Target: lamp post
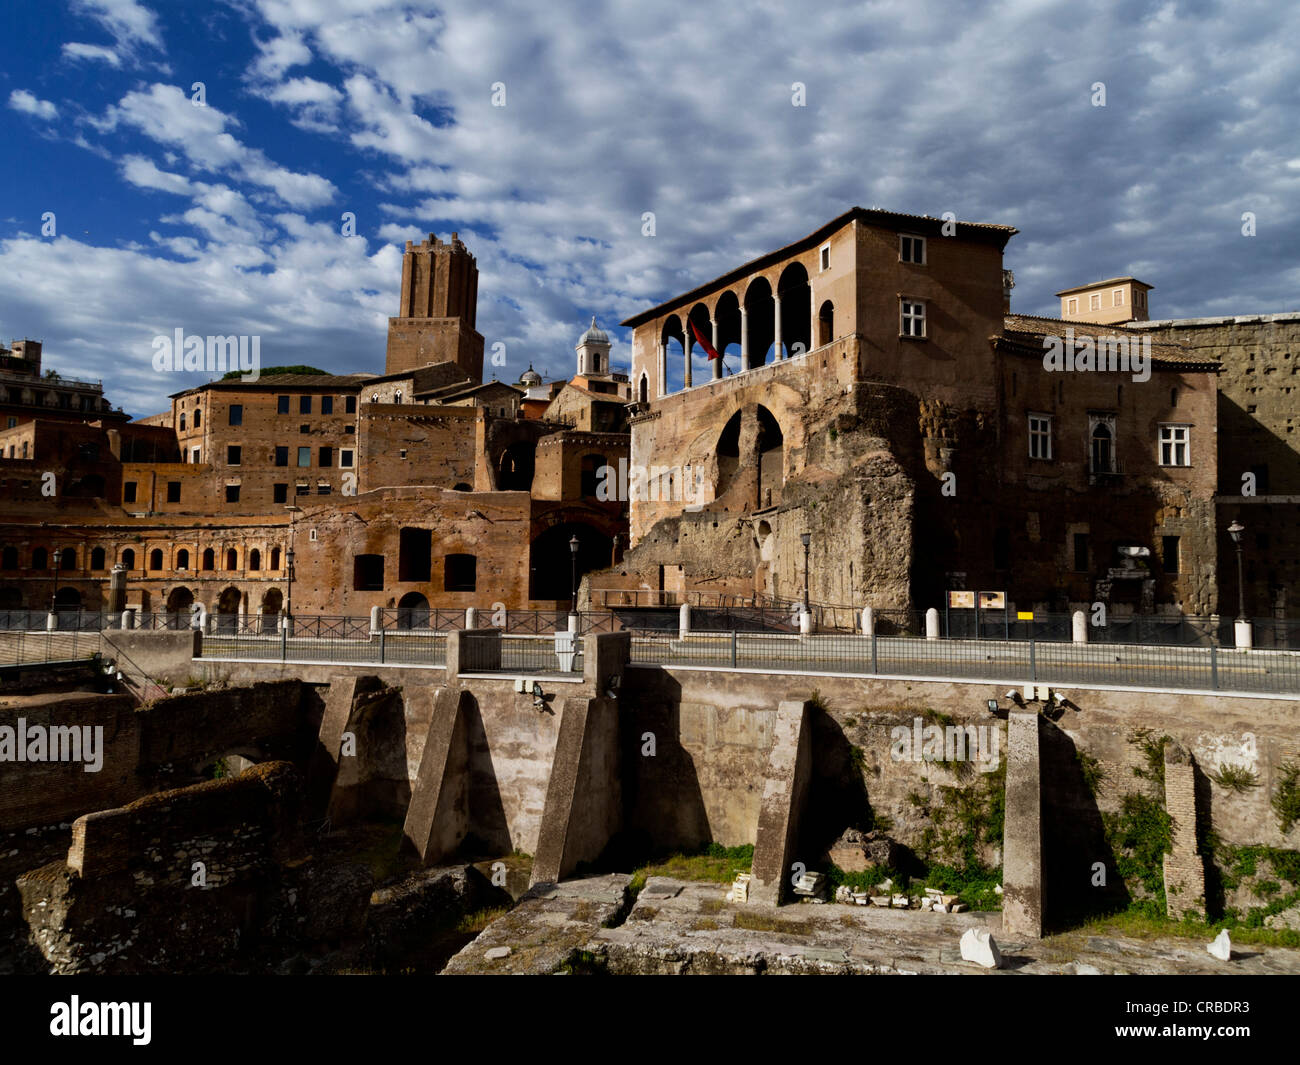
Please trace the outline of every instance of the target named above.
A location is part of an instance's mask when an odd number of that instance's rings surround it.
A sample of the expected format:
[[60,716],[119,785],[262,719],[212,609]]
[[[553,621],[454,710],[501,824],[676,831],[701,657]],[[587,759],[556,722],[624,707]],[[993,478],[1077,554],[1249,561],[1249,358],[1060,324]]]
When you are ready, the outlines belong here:
[[1246,621],[1246,616],[1244,596],[1244,575],[1242,541],[1242,535],[1246,529],[1238,521],[1234,520],[1227,530],[1235,546],[1238,566],[1238,576],[1239,608],[1237,620],[1240,624]]
[[294,578],[294,529],[295,515],[302,509],[295,505],[287,505],[285,509],[290,513],[290,537],[286,557],[287,588],[285,606],[286,627],[291,623],[292,615],[291,601],[292,597],[292,586]]
[[577,563],[580,544],[578,539],[575,534],[569,542],[569,546],[571,554],[572,568],[572,582],[571,611],[576,612],[577,606],[578,584]]
[[800,539],[804,549],[804,567],[803,600],[804,613],[809,613],[809,553],[811,534],[806,532],[800,535]]

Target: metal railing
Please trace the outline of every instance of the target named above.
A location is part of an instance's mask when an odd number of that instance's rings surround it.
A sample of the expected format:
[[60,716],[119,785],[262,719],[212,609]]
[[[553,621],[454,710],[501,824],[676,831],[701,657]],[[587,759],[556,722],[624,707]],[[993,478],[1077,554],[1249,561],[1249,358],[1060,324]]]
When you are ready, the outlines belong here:
[[1081,644],[1031,640],[1017,641],[929,640],[906,637],[830,635],[795,636],[735,633],[691,633],[684,636],[640,634],[632,640],[632,665],[690,666],[774,672],[844,673],[881,676],[926,676],[1022,683],[1159,688],[1300,694],[1300,654],[1273,650],[1243,650],[1169,645]]
[[77,661],[89,659],[102,653],[102,638],[99,632],[82,632],[18,631],[11,630],[0,632],[0,664],[5,666]]

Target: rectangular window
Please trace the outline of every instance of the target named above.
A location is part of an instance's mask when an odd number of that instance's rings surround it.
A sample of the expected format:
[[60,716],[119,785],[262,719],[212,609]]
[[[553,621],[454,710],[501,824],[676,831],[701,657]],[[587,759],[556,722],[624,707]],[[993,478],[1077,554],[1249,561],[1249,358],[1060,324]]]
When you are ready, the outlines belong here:
[[295,495],[299,496],[310,495],[310,486],[306,483],[297,483],[295,489]]
[[198,464],[201,460],[201,448],[196,447],[191,450],[191,463]]
[[820,270],[823,271],[829,269],[830,261],[830,245],[828,244],[820,248],[819,257]]
[[1117,289],[1113,290],[1113,307],[1120,307],[1124,306],[1124,291],[1121,287]]
[[288,456],[289,450],[287,446],[276,446],[274,464],[278,467],[283,467],[288,465]]
[[925,264],[925,238],[914,236],[900,236],[900,261],[909,263],[920,264]]
[[308,395],[299,396],[299,414],[310,414],[312,410],[312,397]]
[[901,300],[901,316],[900,331],[902,336],[921,338],[925,337],[925,304],[919,301],[905,300]]
[[331,494],[331,485],[327,483],[318,483],[316,495],[327,496]]
[[345,413],[352,414],[356,413],[356,409],[357,397],[352,395],[345,397]]
[[1035,459],[1050,460],[1052,456],[1051,425],[1051,415],[1031,414],[1028,417],[1029,457]]
[[300,434],[307,434],[311,432],[311,427],[309,423],[300,424]]
[[1162,541],[1162,564],[1165,574],[1176,574],[1180,572],[1179,546],[1180,536],[1163,536]]
[[323,446],[319,448],[319,456],[318,463],[321,468],[329,469],[332,465],[333,448],[330,446]]
[[340,449],[339,455],[341,468],[352,468],[354,464],[354,449]]
[[1160,466],[1190,466],[1189,443],[1189,426],[1163,425],[1160,429]]
[[172,503],[180,502],[181,494],[181,483],[177,481],[169,481],[167,484],[167,494],[166,496],[167,502]]
[[1142,290],[1134,290],[1134,305],[1137,307],[1146,307],[1146,293]]
[[1090,295],[1089,299],[1090,301],[1090,310],[1100,310],[1101,306],[1101,297],[1100,293],[1095,293]]
[[323,396],[321,399],[321,413],[327,415],[332,414],[334,397],[332,396]]
[[232,404],[228,410],[228,424],[231,426],[242,426],[243,404]]
[[1073,538],[1073,569],[1077,572],[1089,572],[1089,538],[1087,533],[1074,533]]
[[240,496],[240,485],[234,484],[229,484],[225,486],[225,499],[227,503],[238,503]]
[[291,398],[287,395],[281,395],[277,397],[277,414],[288,414],[290,410],[289,406]]
[[228,445],[227,450],[227,465],[237,466],[241,464],[241,458],[242,450],[241,446],[235,445]]
[[131,481],[124,483],[123,490],[123,499],[124,503],[132,503],[136,502],[137,482]]
[[287,503],[287,497],[288,483],[275,483],[273,486],[273,503]]
[[1067,313],[1073,315],[1078,314],[1078,300],[1076,296],[1067,300]]
[[432,545],[432,531],[428,529],[412,528],[400,528],[399,536],[398,581],[429,582],[431,573]]
[[297,448],[297,467],[309,467],[311,464],[311,446]]

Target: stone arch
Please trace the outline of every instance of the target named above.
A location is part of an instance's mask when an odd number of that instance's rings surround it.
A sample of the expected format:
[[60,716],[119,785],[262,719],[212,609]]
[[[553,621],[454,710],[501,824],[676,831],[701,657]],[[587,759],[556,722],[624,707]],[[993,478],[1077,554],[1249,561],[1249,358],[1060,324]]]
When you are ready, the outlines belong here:
[[271,587],[263,595],[260,606],[260,628],[263,633],[270,633],[276,631],[278,620],[283,604],[283,594],[279,588]]
[[404,629],[429,628],[430,605],[426,596],[417,591],[411,591],[402,596],[397,604],[397,628]]
[[123,550],[120,561],[124,568],[129,572],[135,568],[135,553],[133,549],[128,548]]
[[781,338],[785,358],[808,352],[812,348],[811,317],[811,292],[806,268],[800,262],[792,262],[781,273],[777,286],[777,294],[781,302]]
[[234,571],[238,569],[238,553],[236,548],[232,547],[226,550],[225,555],[225,569],[228,571]]
[[[685,335],[682,322],[678,314],[672,314],[665,319],[661,330],[660,339],[664,352],[665,380],[660,384],[664,394],[680,390],[684,385],[676,389],[670,387],[670,381],[682,379],[681,375],[685,351]],[[676,349],[672,346],[676,342]]]
[[207,571],[215,571],[215,553],[213,548],[209,547],[203,551],[202,558],[202,570]]
[[819,308],[818,316],[816,346],[820,347],[831,342],[835,339],[834,326],[834,309],[832,301],[826,299]]
[[720,496],[727,491],[735,477],[740,465],[740,435],[742,420],[742,412],[738,410],[728,419],[721,432],[715,449],[718,473],[715,495]]
[[459,482],[453,486],[452,490],[458,492],[470,492],[473,490],[471,485],[465,482]]
[[261,568],[261,553],[259,549],[255,548],[250,550],[248,557],[248,567],[250,571],[259,571]]
[[584,574],[607,567],[611,558],[612,537],[595,526],[582,521],[570,521],[558,522],[535,537],[530,547],[530,599],[571,603],[573,558],[569,542],[575,535],[578,539],[577,571],[579,584]]
[[535,471],[535,445],[528,441],[516,441],[505,448],[497,463],[497,489],[503,491],[530,491]]
[[[714,319],[717,323],[717,336],[716,349],[722,356],[738,358],[741,350],[741,320],[739,296],[731,289],[723,292],[716,300],[713,312]],[[725,357],[715,377],[724,375],[728,369],[734,369],[736,363],[727,364]]]
[[232,633],[236,631],[238,615],[242,598],[239,589],[233,586],[227,586],[218,597],[216,605],[216,617],[214,621],[214,626],[218,632]]
[[752,280],[745,291],[744,302],[747,321],[747,345],[748,359],[745,369],[761,366],[767,362],[774,340],[775,307],[772,287],[767,278],[760,276]]
[[149,557],[149,569],[152,571],[160,571],[163,569],[164,555],[162,549],[157,548],[150,550]]
[[779,504],[784,480],[784,436],[774,415],[765,406],[759,405],[756,411],[758,426],[757,442],[758,460],[758,496],[757,505],[760,509]]
[[90,553],[90,563],[89,568],[93,571],[103,571],[106,567],[106,550],[101,546],[95,546]]
[[188,617],[191,607],[195,600],[192,590],[184,586],[177,586],[170,591],[165,602],[165,612],[168,616],[167,627],[173,629],[179,629],[188,627]]
[[178,570],[184,570],[189,568],[189,551],[184,548],[177,549],[175,568]]

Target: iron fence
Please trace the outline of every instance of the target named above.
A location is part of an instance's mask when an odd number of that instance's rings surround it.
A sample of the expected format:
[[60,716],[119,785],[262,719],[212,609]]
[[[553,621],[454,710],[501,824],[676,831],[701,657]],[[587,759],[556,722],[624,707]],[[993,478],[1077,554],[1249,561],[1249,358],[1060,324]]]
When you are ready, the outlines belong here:
[[30,631],[9,630],[0,632],[0,665],[10,666],[15,665],[78,661],[91,658],[102,653],[102,637],[99,631]]
[[1018,641],[928,640],[905,637],[831,635],[794,636],[729,632],[725,633],[691,633],[681,637],[665,634],[641,634],[632,641],[631,664],[747,669],[775,672],[852,673],[881,676],[933,676],[1021,683],[1162,688],[1300,694],[1300,654],[1271,650],[1242,650],[1172,645],[1084,644],[1030,640]]

